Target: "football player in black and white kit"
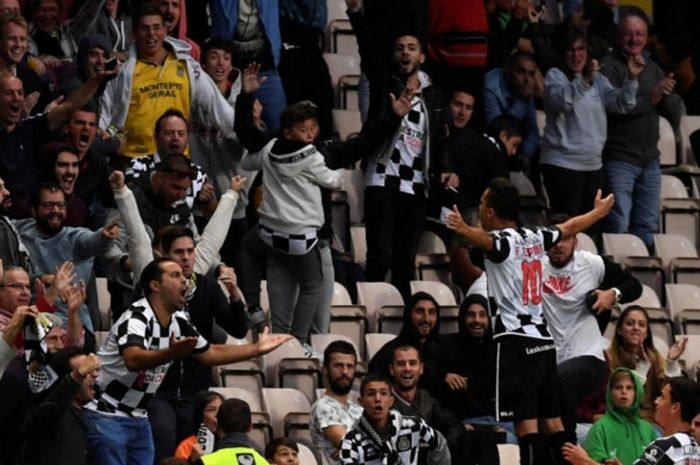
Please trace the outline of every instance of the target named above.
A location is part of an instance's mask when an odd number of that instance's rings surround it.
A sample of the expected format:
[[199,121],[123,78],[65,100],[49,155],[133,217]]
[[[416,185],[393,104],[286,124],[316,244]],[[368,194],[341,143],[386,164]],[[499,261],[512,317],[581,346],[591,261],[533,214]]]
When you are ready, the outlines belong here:
[[[556,357],[552,338],[547,329],[543,315],[542,302],[543,259],[547,250],[560,240],[571,237],[593,225],[608,214],[614,202],[613,196],[602,197],[598,190],[592,211],[552,227],[522,228],[517,225],[520,198],[516,187],[507,179],[495,177],[481,197],[479,212],[482,228],[467,226],[456,207],[447,219],[447,226],[462,235],[485,253],[485,268],[488,284],[488,295],[497,305],[494,326],[494,337],[497,347],[496,416],[499,421],[505,418],[513,418],[520,448],[521,464],[538,465],[550,463],[552,452],[558,464],[566,464],[561,454],[561,447],[567,439],[559,414],[556,372]],[[540,434],[540,430],[547,434],[547,438]]]
[[[694,417],[700,414],[700,385],[690,379],[679,377],[672,377],[667,380],[655,402],[654,420],[662,428],[664,436],[651,442],[633,465],[700,465],[700,447],[692,433],[692,424]],[[563,446],[563,454],[572,465],[598,465],[595,461],[590,458],[581,446],[568,443]]]
[[[547,255],[543,259],[543,284],[542,291],[544,316],[556,347],[557,363],[557,373],[560,383],[560,411],[565,430],[572,435],[576,430],[576,406],[581,400],[597,391],[607,378],[608,368],[604,353],[607,344],[601,333],[595,314],[610,310],[615,303],[625,303],[635,300],[641,295],[642,287],[638,280],[615,263],[600,256],[586,251],[575,250],[577,242],[576,236],[561,240],[547,251]],[[550,224],[564,223],[568,218],[564,213],[550,216]],[[586,298],[592,290],[595,294],[595,301],[589,310]]]

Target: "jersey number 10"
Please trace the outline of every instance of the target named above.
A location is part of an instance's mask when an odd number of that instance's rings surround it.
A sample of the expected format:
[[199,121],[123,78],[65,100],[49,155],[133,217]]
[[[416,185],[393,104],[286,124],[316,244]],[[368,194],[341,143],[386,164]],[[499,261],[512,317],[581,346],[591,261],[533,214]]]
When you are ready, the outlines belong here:
[[529,262],[523,261],[521,265],[523,275],[522,280],[522,301],[524,305],[532,304],[537,305],[541,304],[542,266],[539,260]]

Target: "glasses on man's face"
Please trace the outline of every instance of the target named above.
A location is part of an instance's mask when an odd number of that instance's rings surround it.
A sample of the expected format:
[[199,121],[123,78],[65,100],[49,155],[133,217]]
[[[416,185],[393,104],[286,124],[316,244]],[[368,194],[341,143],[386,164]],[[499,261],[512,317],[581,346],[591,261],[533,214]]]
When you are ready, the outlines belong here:
[[48,210],[56,208],[60,210],[62,210],[66,208],[66,203],[64,202],[40,202],[40,206],[43,208]]
[[0,285],[1,288],[9,288],[16,291],[20,291],[24,290],[31,291],[31,288],[32,289],[30,284],[20,283],[11,283],[9,284],[4,284]]

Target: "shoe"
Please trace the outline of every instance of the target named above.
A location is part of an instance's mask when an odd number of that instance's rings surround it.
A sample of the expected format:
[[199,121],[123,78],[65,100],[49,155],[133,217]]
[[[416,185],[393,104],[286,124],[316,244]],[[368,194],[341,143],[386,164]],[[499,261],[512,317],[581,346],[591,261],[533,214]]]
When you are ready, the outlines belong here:
[[323,363],[323,354],[317,351],[311,346],[307,343],[303,343],[302,346],[304,353],[305,357],[310,358],[315,358],[319,360],[319,362]]

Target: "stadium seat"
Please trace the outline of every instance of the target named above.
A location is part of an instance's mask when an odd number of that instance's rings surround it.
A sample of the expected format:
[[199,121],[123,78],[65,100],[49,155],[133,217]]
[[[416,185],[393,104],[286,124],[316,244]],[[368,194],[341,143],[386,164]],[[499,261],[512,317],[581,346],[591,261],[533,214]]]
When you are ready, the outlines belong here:
[[655,290],[646,285],[642,284],[642,293],[640,297],[634,301],[623,304],[620,305],[623,310],[629,306],[635,305],[640,306],[647,308],[658,308],[662,307],[661,302]]
[[684,183],[676,176],[666,174],[662,174],[661,181],[661,199],[668,199],[670,198],[675,199],[688,198],[688,192]]
[[360,350],[357,358],[364,359],[365,353],[365,335],[368,330],[368,321],[365,308],[359,305],[343,305],[339,306],[335,305],[331,308],[331,317],[330,332],[334,334],[342,334],[350,338]]
[[390,305],[388,306],[383,306],[377,310],[377,326],[376,328],[377,332],[398,335],[403,325],[403,318],[404,306],[398,305]]
[[305,445],[305,444],[297,442],[299,450],[298,457],[299,465],[318,465],[319,462],[317,461],[316,457],[310,448]]
[[265,388],[263,391],[263,398],[266,411],[270,417],[270,422],[275,437],[284,436],[284,420],[286,415],[290,413],[304,413],[308,414],[310,411],[310,402],[304,393],[295,389],[289,388]]
[[584,250],[594,254],[598,254],[598,250],[596,245],[592,238],[585,233],[582,232],[577,234],[576,239],[577,239],[576,250]]
[[265,412],[251,412],[251,418],[253,427],[251,431],[247,433],[248,438],[250,439],[256,449],[260,451],[264,451],[266,446],[274,437],[274,436],[270,422],[270,416]]
[[421,236],[417,250],[417,254],[446,254],[446,246],[442,238],[441,239],[438,235],[431,231],[424,231]]
[[668,309],[664,308],[658,308],[646,307],[645,309],[649,317],[649,329],[654,337],[664,341],[667,345],[671,344],[677,331],[674,328],[674,322]]
[[262,359],[257,358],[217,367],[214,369],[218,374],[219,382],[222,387],[238,387],[243,388],[251,392],[256,392],[261,393],[262,388],[265,384],[265,374],[262,365]]
[[393,334],[379,333],[370,333],[365,336],[366,340],[367,354],[367,360],[370,361],[374,356],[386,343],[390,341],[397,336]]
[[340,283],[334,281],[334,288],[332,301],[332,305],[352,305],[351,298],[346,288]]
[[410,285],[411,293],[414,294],[420,291],[430,294],[441,306],[450,305],[454,306],[457,305],[454,294],[449,287],[441,282],[433,281],[419,281],[411,280]]
[[659,139],[657,145],[657,147],[660,153],[660,165],[663,167],[670,166],[674,166],[678,164],[676,149],[676,138],[672,127],[666,118],[659,116]]
[[668,303],[668,307],[671,313],[671,316],[675,321],[682,311],[686,309],[696,309],[700,308],[700,287],[689,284],[666,284],[666,290]]
[[263,356],[263,360],[265,368],[266,380],[266,385],[272,387],[278,387],[279,378],[278,375],[278,367],[281,360],[287,358],[301,358],[305,357],[305,352],[298,339],[292,338],[284,343],[275,350],[268,353]]
[[338,340],[343,340],[352,344],[357,354],[361,354],[358,347],[353,339],[343,334],[337,334],[329,333],[327,334],[312,334],[310,337],[310,342],[312,347],[318,352],[322,354],[327,346],[332,342]]
[[691,334],[695,335],[700,334],[700,309],[685,309],[680,312],[678,317],[680,328],[682,334],[690,335]]
[[518,445],[512,444],[497,444],[499,455],[500,465],[520,465],[520,456],[519,449]]
[[343,109],[357,109],[356,104],[351,106],[348,101],[348,92],[352,91],[356,92],[359,81],[360,69],[360,61],[359,56],[331,53],[324,53],[323,56],[328,66],[336,99],[336,108]]
[[664,302],[664,286],[666,278],[662,260],[658,257],[650,256],[648,250],[640,238],[632,234],[622,234],[602,233],[604,251],[606,255],[612,256],[615,261],[620,264],[641,282],[653,288]]
[[107,283],[107,278],[95,277],[95,283],[97,294],[97,299],[100,318],[100,330],[108,332],[112,325],[111,304],[111,298]]
[[320,361],[314,358],[303,357],[301,358],[285,358],[281,360],[278,365],[279,386],[285,388],[293,388],[298,390],[305,394],[309,400],[309,402],[313,402],[315,395],[315,390],[321,386],[321,366]]
[[670,234],[655,234],[654,237],[656,253],[662,260],[666,269],[667,281],[674,283],[691,284],[700,285],[700,259],[697,255],[697,251],[695,247],[685,236]]
[[688,342],[686,348],[683,354],[680,358],[690,378],[697,381],[698,379],[698,370],[700,359],[700,335],[676,335],[676,340],[683,337],[688,337]]
[[362,127],[362,123],[359,110],[339,109],[333,109],[332,112],[334,127],[341,141],[346,141],[348,138],[356,136],[360,131]]
[[249,406],[252,412],[264,412],[262,398],[258,396],[258,394],[239,387],[212,387],[211,390],[220,394],[225,398],[236,398],[245,401]]
[[367,250],[366,239],[365,226],[360,224],[355,224],[350,226],[351,244],[353,262],[363,267],[364,268],[366,261]]
[[660,218],[661,222],[660,229],[662,233],[682,235],[687,238],[698,248],[700,240],[700,235],[698,231],[700,227],[700,200],[688,198],[684,199],[662,199],[660,206]]
[[377,312],[382,306],[391,305],[403,306],[404,302],[398,290],[392,284],[381,282],[356,282],[358,298],[358,304],[364,305],[366,309],[371,332],[377,328]]
[[683,115],[681,118],[680,128],[681,142],[681,153],[680,162],[684,164],[696,164],[696,160],[692,148],[690,141],[690,136],[696,131],[700,129],[700,116]]

